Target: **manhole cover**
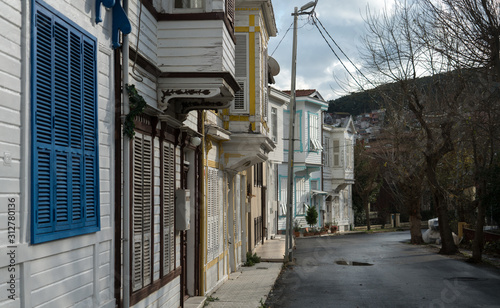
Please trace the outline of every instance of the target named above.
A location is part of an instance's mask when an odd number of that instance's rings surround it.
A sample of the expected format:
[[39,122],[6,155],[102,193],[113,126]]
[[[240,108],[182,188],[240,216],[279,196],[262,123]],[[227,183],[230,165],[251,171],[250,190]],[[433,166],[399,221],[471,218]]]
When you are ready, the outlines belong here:
[[362,262],[353,261],[349,261],[339,260],[341,261],[336,261],[335,263],[340,265],[353,266],[372,266],[373,264]]

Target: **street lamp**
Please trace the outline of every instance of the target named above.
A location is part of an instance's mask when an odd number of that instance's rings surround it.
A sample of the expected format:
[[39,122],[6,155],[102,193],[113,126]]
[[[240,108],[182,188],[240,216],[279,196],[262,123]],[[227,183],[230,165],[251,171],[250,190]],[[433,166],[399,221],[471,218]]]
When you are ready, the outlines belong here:
[[[291,106],[289,124],[289,136],[288,159],[287,190],[287,201],[286,226],[286,234],[285,257],[285,261],[293,261],[292,223],[293,217],[292,211],[294,202],[293,197],[293,185],[294,175],[293,171],[294,165],[294,142],[296,103],[296,69],[297,47],[297,21],[299,15],[311,15],[316,7],[318,0],[314,0],[304,5],[299,10],[296,6],[292,15],[294,18],[293,46],[292,55],[292,65],[291,88]],[[312,10],[306,11],[311,8]]]

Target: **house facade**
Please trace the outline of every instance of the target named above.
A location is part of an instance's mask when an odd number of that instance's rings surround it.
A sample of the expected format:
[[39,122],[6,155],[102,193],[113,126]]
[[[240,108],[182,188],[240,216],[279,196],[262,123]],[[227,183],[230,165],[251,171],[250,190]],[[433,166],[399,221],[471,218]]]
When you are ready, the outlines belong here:
[[[323,148],[321,135],[322,131],[321,122],[322,112],[327,110],[328,104],[316,90],[296,90],[296,112],[295,116],[293,186],[294,187],[292,204],[293,214],[293,219],[300,227],[308,227],[305,218],[308,207],[314,206],[319,214],[317,226],[323,226],[324,222],[322,212],[326,211],[325,203],[326,193],[322,189],[323,185],[322,176],[322,154]],[[290,114],[289,109],[284,112],[283,130],[284,134],[284,163],[278,167],[278,180],[280,208],[279,215],[279,230],[285,230],[286,224],[287,185],[288,177],[288,156],[289,120]],[[288,95],[290,92],[285,91]]]
[[128,30],[126,19],[113,23],[108,14],[103,15],[103,22],[96,24],[95,2],[87,1],[10,1],[1,0],[3,28],[0,47],[2,57],[1,96],[0,142],[2,162],[0,166],[0,197],[5,205],[1,207],[0,214],[5,220],[1,228],[0,255],[0,271],[5,279],[2,283],[3,294],[0,298],[0,307],[61,307],[66,306],[115,307],[114,282],[114,247],[117,241],[114,230],[114,209],[115,194],[113,188],[118,180],[114,176],[115,162],[111,158],[114,154],[114,73],[113,28],[120,26],[124,33]]
[[[276,144],[271,138],[269,115],[269,85],[273,75],[269,67],[269,57],[267,53],[268,42],[277,32],[271,0],[260,0],[256,1],[238,0],[236,4],[235,35],[236,40],[235,51],[235,77],[241,89],[236,95],[233,105],[224,111],[222,117],[225,129],[231,133],[231,139],[223,143],[224,151],[224,169],[233,176],[234,181],[240,180],[240,184],[245,186],[246,197],[240,199],[242,209],[240,213],[242,217],[243,237],[241,244],[243,254],[241,261],[245,261],[245,252],[252,252],[256,246],[262,244],[267,233],[267,222],[269,218],[268,201],[268,178],[269,174],[268,161],[270,153],[276,148]],[[236,200],[237,196],[230,195],[230,199]],[[229,191],[238,194],[237,188]]]
[[323,213],[325,221],[329,222],[338,226],[338,231],[350,231],[354,226],[354,215],[352,207],[352,187],[354,183],[354,149],[356,133],[352,117],[349,115],[335,115],[324,113],[322,128],[323,130],[323,166],[324,164],[323,179],[324,191],[327,192],[326,205],[326,212]]
[[284,161],[284,147],[286,140],[284,140],[284,113],[288,106],[290,101],[290,96],[286,93],[270,86],[269,91],[270,121],[270,128],[271,138],[276,145],[275,151],[270,152],[267,167],[268,165],[268,218],[266,222],[267,234],[267,238],[275,237],[279,232],[279,219],[281,208],[279,183],[279,167]]
[[270,104],[268,84],[273,75],[268,64],[267,41],[277,34],[271,1],[198,0],[186,1],[128,0],[63,1],[49,0],[12,1],[0,0],[7,31],[0,48],[4,63],[0,90],[5,98],[0,105],[5,112],[0,116],[1,174],[0,195],[8,206],[0,211],[11,222],[0,231],[10,242],[1,242],[0,271],[12,278],[11,298],[0,300],[6,307],[180,307],[188,297],[205,295],[222,283],[245,262],[245,254],[263,242],[266,235],[275,233],[273,218],[277,209],[270,177],[283,157],[271,155],[279,143],[272,137],[280,135],[270,126],[281,122],[270,114],[284,105],[282,99]]

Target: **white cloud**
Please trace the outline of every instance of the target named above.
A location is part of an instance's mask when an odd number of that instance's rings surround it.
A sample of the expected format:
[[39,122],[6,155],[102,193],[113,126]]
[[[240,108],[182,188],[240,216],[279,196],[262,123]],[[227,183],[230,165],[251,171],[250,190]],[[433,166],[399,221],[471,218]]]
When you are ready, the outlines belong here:
[[[319,32],[305,15],[299,17],[298,28],[297,79],[297,89],[310,88],[316,89],[327,99],[333,99],[357,89],[355,82],[351,79]],[[393,4],[392,0],[353,0],[343,1],[319,0],[316,9],[317,16],[331,36],[358,68],[363,68],[358,51],[362,45],[361,39],[365,32],[365,24],[363,19],[368,6],[372,12],[378,12],[385,8],[391,8]],[[273,55],[280,65],[281,71],[276,78],[276,87],[283,90],[290,90],[292,44],[293,30],[289,30],[284,39],[283,38],[293,21],[292,13],[295,7],[300,7],[309,1],[307,0],[273,0],[276,22],[279,33],[277,37],[271,38],[269,45],[269,53],[273,52],[280,41],[283,40]],[[324,32],[331,46],[350,71],[355,73],[355,69]]]

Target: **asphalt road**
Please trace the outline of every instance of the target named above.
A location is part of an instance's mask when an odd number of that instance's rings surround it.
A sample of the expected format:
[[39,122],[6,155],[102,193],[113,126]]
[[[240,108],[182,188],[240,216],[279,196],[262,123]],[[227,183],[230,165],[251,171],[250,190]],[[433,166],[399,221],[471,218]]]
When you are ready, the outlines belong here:
[[395,232],[393,233],[355,234],[316,238],[300,238],[296,240],[295,264],[284,270],[278,279],[266,303],[265,307],[487,307],[500,307],[500,270],[486,265],[473,265],[466,262],[437,254],[435,249],[425,246],[415,246],[408,243],[410,237],[409,232]]

